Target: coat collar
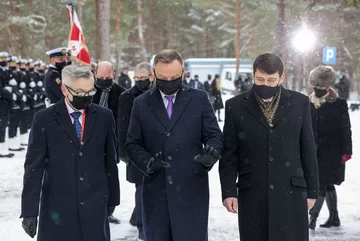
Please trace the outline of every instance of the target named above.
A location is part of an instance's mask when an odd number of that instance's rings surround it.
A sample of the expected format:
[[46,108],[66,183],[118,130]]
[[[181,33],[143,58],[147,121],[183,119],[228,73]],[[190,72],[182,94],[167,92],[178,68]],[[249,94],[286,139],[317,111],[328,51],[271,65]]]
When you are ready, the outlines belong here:
[[[63,97],[60,101],[55,104],[55,113],[56,113],[55,117],[59,124],[67,134],[74,144],[78,147],[79,147],[80,143],[79,139],[77,137],[73,126],[67,109],[64,101],[65,101]],[[94,105],[95,104],[90,104],[86,111],[85,124],[83,138],[82,143],[87,143],[87,141],[90,137],[94,129],[96,121],[97,116],[96,113],[96,109]]]
[[283,118],[289,111],[294,103],[293,99],[291,97],[291,92],[287,90],[281,86],[282,91],[281,93],[279,105],[274,117],[273,121],[272,126],[269,125],[256,99],[253,89],[244,94],[245,106],[248,111],[262,124],[267,128],[272,128],[279,124],[280,122]]
[[179,119],[186,108],[191,98],[191,94],[189,92],[191,88],[183,84],[177,94],[171,119],[168,117],[160,91],[156,86],[151,89],[146,99],[148,103],[150,108],[167,131],[170,132],[173,128]]

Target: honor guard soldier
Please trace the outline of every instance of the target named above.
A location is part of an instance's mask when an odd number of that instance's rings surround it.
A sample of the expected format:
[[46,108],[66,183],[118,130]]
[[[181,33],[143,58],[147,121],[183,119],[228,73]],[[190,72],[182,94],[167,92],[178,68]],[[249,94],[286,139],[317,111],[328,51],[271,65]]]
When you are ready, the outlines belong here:
[[7,144],[6,139],[6,128],[8,127],[12,97],[11,88],[7,87],[8,77],[8,71],[6,70],[8,53],[6,52],[0,52],[0,158],[9,158],[15,156],[13,155],[15,154],[9,153]]
[[71,52],[70,48],[62,47],[58,48],[45,52],[50,58],[50,63],[48,71],[45,75],[44,82],[45,91],[47,99],[46,102],[47,107],[56,103],[64,97],[61,91],[62,80],[61,79],[61,72],[64,67],[70,62]]

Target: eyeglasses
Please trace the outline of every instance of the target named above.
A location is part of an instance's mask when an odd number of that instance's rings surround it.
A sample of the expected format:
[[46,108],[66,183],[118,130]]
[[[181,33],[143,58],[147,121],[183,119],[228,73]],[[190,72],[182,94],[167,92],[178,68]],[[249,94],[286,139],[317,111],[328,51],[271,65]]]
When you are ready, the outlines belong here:
[[96,93],[96,89],[94,88],[87,92],[78,92],[69,87],[70,86],[65,85],[65,87],[69,90],[71,94],[74,95],[71,92],[74,92],[77,96],[81,97],[88,96],[94,96]]
[[134,77],[134,80],[137,81],[142,81],[148,79],[151,75],[151,74],[145,77]]

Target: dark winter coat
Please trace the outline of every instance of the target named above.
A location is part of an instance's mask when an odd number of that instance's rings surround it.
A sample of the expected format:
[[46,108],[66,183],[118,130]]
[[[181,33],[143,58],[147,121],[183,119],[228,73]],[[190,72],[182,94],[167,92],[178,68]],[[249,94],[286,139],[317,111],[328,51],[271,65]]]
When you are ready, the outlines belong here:
[[216,78],[212,83],[212,88],[214,99],[213,107],[215,111],[218,110],[219,110],[224,108],[224,106],[222,98],[222,94],[220,89],[216,88]]
[[126,89],[130,89],[132,84],[131,81],[130,77],[129,76],[122,73],[121,73],[118,78],[118,84],[124,88]]
[[[112,111],[115,122],[116,123],[117,123],[118,113],[118,103],[119,97],[122,93],[126,91],[126,89],[119,85],[115,83],[114,82],[109,93],[108,102],[108,108]],[[98,90],[93,98],[93,103],[98,104],[99,104],[101,98],[102,90],[95,86],[95,88]]]
[[203,241],[207,240],[209,201],[208,173],[204,167],[194,161],[194,157],[200,153],[204,144],[208,144],[221,154],[222,148],[222,135],[206,93],[183,85],[177,94],[171,119],[168,117],[162,97],[157,86],[135,99],[129,129],[126,146],[125,146],[131,162],[145,172],[148,161],[158,152],[162,152],[164,161],[169,163],[172,167],[163,169],[152,178],[143,178],[143,204],[145,241],[166,241],[170,240],[183,241]]
[[189,84],[186,79],[185,77],[183,80],[183,84],[191,88],[195,88],[195,84],[193,79],[190,79]]
[[240,235],[241,241],[309,241],[307,206],[307,198],[314,199],[318,198],[318,174],[315,143],[312,129],[309,98],[301,94],[282,88],[281,99],[271,128],[266,120],[252,91],[239,95],[227,101],[225,111],[224,140],[224,151],[219,164],[219,169],[223,200],[230,197],[237,197],[239,205],[238,211]]
[[[119,98],[118,113],[118,147],[119,159],[127,159],[127,154],[125,148],[126,139],[130,122],[130,120],[134,99],[144,93],[135,85],[129,90],[121,94]],[[137,184],[141,184],[142,182],[143,175],[131,162],[127,164],[126,177],[129,182]]]
[[5,89],[3,88],[7,86],[7,81],[8,83],[9,76],[6,70],[0,67],[0,118],[1,126],[6,127],[8,123],[8,116],[9,114],[12,101],[12,93]]
[[54,67],[50,66],[47,73],[45,74],[44,81],[44,85],[46,96],[46,97],[50,99],[51,103],[54,104],[58,102],[59,100],[63,98],[63,95],[61,89],[62,82],[61,79],[61,72],[59,71]]
[[344,99],[336,98],[335,101],[323,103],[317,110],[312,103],[312,119],[314,134],[318,148],[318,152],[319,180],[320,184],[328,185],[329,184],[336,184],[340,185],[345,179],[345,165],[341,163],[342,155],[345,154],[352,154],[352,147],[351,126],[349,116],[347,103]]
[[[110,241],[110,235],[108,219],[108,207],[119,205],[120,197],[119,183],[116,156],[116,146],[115,125],[111,111],[93,104],[89,106],[86,112],[86,116],[83,139],[81,143],[77,137],[63,99],[56,104],[35,114],[29,139],[29,144],[25,162],[24,185],[22,195],[22,208],[21,217],[39,217],[38,241]],[[39,212],[39,201],[41,204]]]
[[349,98],[350,86],[349,80],[344,74],[342,78],[341,78],[339,83],[335,85],[338,91],[339,97],[346,100]]

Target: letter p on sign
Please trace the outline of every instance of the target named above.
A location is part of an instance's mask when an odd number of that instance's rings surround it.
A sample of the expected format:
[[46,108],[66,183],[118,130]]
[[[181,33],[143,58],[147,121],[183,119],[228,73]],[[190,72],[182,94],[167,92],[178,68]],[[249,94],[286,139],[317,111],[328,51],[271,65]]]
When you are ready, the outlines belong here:
[[325,47],[323,50],[323,63],[326,64],[336,64],[336,53],[337,49],[334,47]]

